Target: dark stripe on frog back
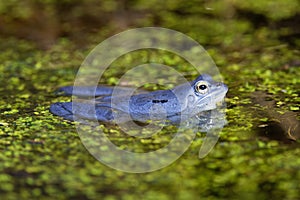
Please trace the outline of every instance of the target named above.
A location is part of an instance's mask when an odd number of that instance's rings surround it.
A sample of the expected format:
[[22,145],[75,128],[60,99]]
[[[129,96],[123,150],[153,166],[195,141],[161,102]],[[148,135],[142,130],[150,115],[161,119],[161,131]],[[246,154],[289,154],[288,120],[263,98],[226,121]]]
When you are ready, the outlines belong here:
[[164,103],[168,102],[168,100],[152,100],[152,103]]

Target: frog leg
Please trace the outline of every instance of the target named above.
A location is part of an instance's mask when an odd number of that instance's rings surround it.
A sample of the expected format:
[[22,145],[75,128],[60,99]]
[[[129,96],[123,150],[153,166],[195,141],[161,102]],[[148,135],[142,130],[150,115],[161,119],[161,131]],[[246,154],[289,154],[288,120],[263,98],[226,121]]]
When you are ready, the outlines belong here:
[[72,102],[56,102],[58,103],[51,104],[50,108],[50,112],[55,115],[62,117],[67,120],[71,121],[75,121],[74,120],[72,109]]
[[98,120],[98,121],[107,122],[112,122],[117,118],[119,123],[122,123],[128,121],[128,114],[119,109],[113,108],[111,107],[110,103],[98,104],[95,105],[92,101],[83,101],[81,102],[59,102],[55,103],[50,106],[50,112],[55,115],[62,117],[67,120],[72,121],[79,121],[76,119]]
[[[134,91],[134,89],[126,87],[122,87],[104,86],[96,86],[98,87],[90,86],[84,86],[76,87],[76,88],[73,86],[66,86],[59,88],[56,92],[56,94],[64,95],[68,96],[72,96],[72,95],[76,96],[85,97],[92,97],[97,96],[95,97],[104,96],[109,96],[113,94],[113,92],[116,94],[128,93],[132,91]],[[137,93],[139,93],[143,92],[142,90],[138,90]],[[116,88],[118,89],[114,92],[114,89]]]
[[104,107],[106,106],[101,107],[97,106],[96,110],[94,105],[90,103],[81,103],[75,102],[77,103],[67,102],[59,102],[52,104],[50,107],[50,112],[54,114],[55,115],[62,117],[67,120],[74,121],[75,121],[77,117],[86,119],[91,120],[97,120],[105,122],[111,122],[113,119],[112,109],[109,107]]

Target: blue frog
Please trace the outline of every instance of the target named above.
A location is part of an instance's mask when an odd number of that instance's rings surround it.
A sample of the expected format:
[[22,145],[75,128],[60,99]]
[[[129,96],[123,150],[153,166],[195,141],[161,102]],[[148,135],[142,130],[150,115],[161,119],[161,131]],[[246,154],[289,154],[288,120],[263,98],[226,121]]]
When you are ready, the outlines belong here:
[[101,86],[95,87],[75,87],[69,86],[60,88],[59,91],[66,95],[71,95],[83,97],[95,97],[91,99],[81,99],[70,102],[59,102],[55,103],[50,106],[50,112],[63,118],[72,121],[78,118],[90,120],[95,120],[112,123],[115,122],[125,122],[130,120],[145,123],[151,120],[164,120],[174,124],[178,124],[202,112],[208,111],[216,109],[219,102],[223,102],[229,87],[222,83],[214,81],[210,75],[202,74],[193,81],[182,84],[169,90],[161,90],[150,92],[143,91],[138,94],[133,94],[134,90],[130,88],[116,87],[118,88]]

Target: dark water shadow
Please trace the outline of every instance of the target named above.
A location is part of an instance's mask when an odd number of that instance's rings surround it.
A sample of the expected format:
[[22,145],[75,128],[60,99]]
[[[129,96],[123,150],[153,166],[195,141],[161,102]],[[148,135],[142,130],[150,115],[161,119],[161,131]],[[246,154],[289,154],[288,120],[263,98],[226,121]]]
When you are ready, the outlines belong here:
[[278,108],[276,108],[275,101],[272,96],[272,95],[262,91],[257,91],[252,93],[252,102],[259,108],[255,109],[255,114],[258,118],[267,118],[267,120],[263,122],[258,122],[258,124],[254,129],[257,136],[263,140],[276,140],[286,144],[294,143],[300,139],[300,122],[297,118],[300,112],[287,111],[283,113],[280,113]]

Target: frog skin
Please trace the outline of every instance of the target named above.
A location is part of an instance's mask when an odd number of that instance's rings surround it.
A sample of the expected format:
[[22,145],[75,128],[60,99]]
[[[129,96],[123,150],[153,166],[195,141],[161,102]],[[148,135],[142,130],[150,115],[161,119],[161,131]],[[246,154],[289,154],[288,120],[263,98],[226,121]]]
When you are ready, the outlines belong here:
[[117,88],[114,92],[114,87],[97,86],[97,88],[89,87],[78,87],[75,89],[71,86],[64,87],[59,89],[59,92],[64,94],[85,97],[94,97],[94,100],[84,100],[69,102],[61,102],[55,103],[50,106],[50,112],[65,119],[73,121],[77,118],[91,120],[95,120],[112,123],[113,122],[125,122],[131,120],[141,122],[147,122],[150,120],[165,120],[173,124],[177,124],[194,116],[201,112],[216,109],[218,103],[223,101],[228,89],[226,85],[220,82],[215,82],[207,73],[199,76],[193,81],[182,84],[169,90],[161,90],[150,92],[141,91],[143,93],[130,95],[133,89],[127,88]]

